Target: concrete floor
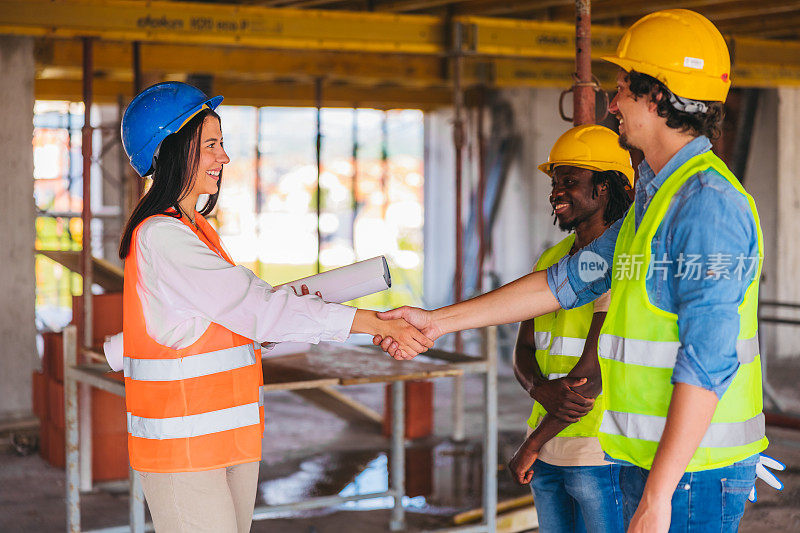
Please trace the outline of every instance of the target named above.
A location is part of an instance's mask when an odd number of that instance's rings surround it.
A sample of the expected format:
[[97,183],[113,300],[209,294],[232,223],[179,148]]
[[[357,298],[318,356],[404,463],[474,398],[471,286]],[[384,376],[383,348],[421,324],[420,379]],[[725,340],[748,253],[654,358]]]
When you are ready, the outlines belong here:
[[[390,442],[371,428],[350,425],[310,405],[290,393],[278,392],[267,395],[267,423],[257,505],[295,501],[312,496],[380,490],[387,485],[386,456]],[[450,525],[452,514],[480,506],[482,387],[480,377],[467,378],[467,442],[458,446],[446,439],[451,429],[450,379],[436,381],[434,422],[435,436],[409,444],[408,487],[418,495],[408,502],[408,531],[422,531]],[[19,457],[9,449],[0,450],[0,532],[63,532],[65,523],[64,472],[46,465],[37,455]],[[800,531],[800,432],[769,427],[770,453],[790,466],[780,476],[786,487],[781,494],[759,482],[759,501],[749,506],[739,530],[746,532]],[[388,531],[389,510],[384,502],[372,500],[359,508],[315,510],[254,522],[252,530],[306,533]],[[499,463],[504,464],[521,441],[530,407],[504,364],[499,381],[500,428]],[[82,528],[95,529],[128,523],[126,484],[109,484],[81,498]],[[366,385],[344,388],[348,394],[381,412],[384,393],[383,385]],[[500,499],[527,494],[527,488],[514,485],[506,471],[499,472]],[[797,387],[788,382],[780,389],[794,403],[799,401]],[[798,376],[795,371],[771,374]]]

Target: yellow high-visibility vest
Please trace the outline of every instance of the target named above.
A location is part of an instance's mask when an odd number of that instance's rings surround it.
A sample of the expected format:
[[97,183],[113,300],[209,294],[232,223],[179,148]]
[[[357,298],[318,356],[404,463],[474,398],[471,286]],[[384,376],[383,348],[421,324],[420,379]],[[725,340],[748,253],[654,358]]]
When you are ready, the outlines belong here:
[[[567,375],[577,363],[582,353],[592,320],[594,303],[590,303],[570,310],[560,310],[534,318],[534,329],[535,357],[543,376],[548,379],[556,379]],[[597,436],[602,413],[600,401],[596,401],[593,409],[578,422],[570,425],[559,433],[558,437],[576,437]],[[575,241],[575,234],[572,233],[559,243],[545,251],[538,260],[534,270],[544,270],[568,254]],[[536,428],[547,412],[541,404],[535,402],[528,423],[531,428]]]
[[[709,428],[689,463],[687,471],[698,471],[728,466],[767,448],[762,395],[761,367],[757,334],[757,304],[763,242],[759,219],[754,201],[720,159],[710,151],[691,158],[668,178],[652,199],[637,230],[634,220],[634,208],[630,209],[623,223],[615,246],[609,309],[599,340],[599,352],[602,375],[604,415],[598,436],[603,450],[610,456],[650,470],[664,427],[673,389],[671,378],[680,344],[678,330],[677,315],[657,308],[649,299],[645,283],[651,260],[651,243],[676,193],[691,176],[710,169],[719,173],[748,201],[758,232],[758,267],[739,307],[740,329],[736,347],[740,368],[718,404]],[[624,276],[622,265],[630,262],[632,258],[638,258],[642,267],[638,274],[631,270]]]

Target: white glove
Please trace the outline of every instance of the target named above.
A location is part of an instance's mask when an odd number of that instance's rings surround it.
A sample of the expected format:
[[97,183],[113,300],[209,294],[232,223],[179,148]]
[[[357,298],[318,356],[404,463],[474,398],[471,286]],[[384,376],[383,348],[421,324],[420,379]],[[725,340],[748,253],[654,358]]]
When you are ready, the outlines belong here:
[[[777,471],[782,471],[786,468],[784,464],[769,456],[761,453],[756,466],[756,472],[757,478],[759,478],[772,487],[779,491],[783,489],[783,483],[771,472],[766,468],[770,468]],[[757,498],[755,484],[748,497],[749,501],[755,502]]]

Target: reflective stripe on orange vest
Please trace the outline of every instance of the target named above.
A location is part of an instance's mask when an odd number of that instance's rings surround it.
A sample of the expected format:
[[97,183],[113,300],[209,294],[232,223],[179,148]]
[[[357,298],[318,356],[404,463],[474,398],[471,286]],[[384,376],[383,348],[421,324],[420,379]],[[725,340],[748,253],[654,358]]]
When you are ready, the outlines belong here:
[[195,415],[157,419],[140,417],[128,413],[128,432],[135,437],[151,439],[170,439],[187,438],[230,430],[260,423],[260,401],[250,404],[237,406]]
[[256,363],[255,351],[259,345],[253,343],[248,345],[238,346],[212,352],[187,356],[176,359],[149,359],[124,357],[124,376],[136,381],[169,381],[194,378],[244,367]]

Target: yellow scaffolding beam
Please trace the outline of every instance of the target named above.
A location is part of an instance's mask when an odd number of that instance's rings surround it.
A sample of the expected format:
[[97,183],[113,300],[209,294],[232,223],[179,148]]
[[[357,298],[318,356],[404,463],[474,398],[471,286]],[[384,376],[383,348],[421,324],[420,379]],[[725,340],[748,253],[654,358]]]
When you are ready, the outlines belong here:
[[[415,88],[392,86],[374,86],[332,85],[323,87],[323,107],[360,107],[382,109],[407,108],[427,110],[449,106],[451,97],[451,90],[446,88]],[[261,82],[245,82],[236,80],[214,79],[212,93],[224,95],[226,105],[272,106],[303,106],[312,107],[316,105],[313,83]],[[34,83],[35,98],[39,100],[57,100],[82,101],[82,82],[78,79],[36,79]],[[117,80],[99,79],[94,81],[94,102],[99,103],[117,103],[119,98],[130,99],[132,95],[132,83]]]
[[274,9],[242,5],[155,1],[107,0],[3,0],[0,4],[0,33],[18,33],[69,37],[95,36],[110,40],[132,40],[206,44],[246,45],[281,48],[417,53],[442,53],[444,40],[441,21],[438,17],[314,10]]
[[[498,18],[464,16],[454,19],[458,23],[464,24],[465,36],[463,47],[463,52],[494,56],[510,56],[567,59],[574,61],[575,53],[575,25],[567,23],[527,21]],[[614,52],[625,30],[624,28],[592,25],[592,57],[596,58],[602,55],[607,55]]]
[[[161,74],[210,73],[233,79],[238,77],[257,80],[324,77],[364,85],[381,81],[415,87],[448,85],[450,76],[444,60],[446,20],[440,17],[376,13],[279,9],[225,4],[116,0],[0,0],[0,33],[39,35],[48,37],[93,35],[103,39],[97,43],[97,70],[107,70],[111,79],[126,79],[122,71],[130,65],[129,45],[105,41],[142,40],[143,69]],[[574,58],[574,28],[571,24],[467,16],[454,18],[452,23],[464,25],[465,85],[484,83],[495,86],[568,86]],[[732,80],[738,86],[800,85],[800,42],[763,40],[732,36],[728,39],[734,61]],[[80,66],[78,47],[60,43],[47,52],[47,44],[36,49],[40,77],[70,79],[70,70]],[[592,27],[593,58],[613,52],[624,30],[618,27],[596,25]],[[602,66],[597,69],[603,82],[607,72]]]
[[[364,85],[386,83],[412,87],[449,86],[441,58],[434,56],[387,54],[358,54],[350,52],[286,51],[201,45],[182,45],[167,43],[142,43],[139,49],[143,71],[167,78],[192,73],[203,73],[225,78],[256,81],[295,79],[305,81],[318,77],[334,82],[339,81]],[[464,59],[464,85],[484,84],[497,87],[542,86],[562,87],[571,84],[572,62],[546,59],[469,56]],[[76,80],[82,75],[82,45],[77,40],[38,38],[35,47],[37,78]],[[98,41],[94,46],[94,66],[97,77],[122,81],[132,81],[131,61],[132,45],[127,42]],[[599,61],[593,66],[600,80],[613,85],[614,66]]]

